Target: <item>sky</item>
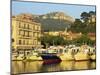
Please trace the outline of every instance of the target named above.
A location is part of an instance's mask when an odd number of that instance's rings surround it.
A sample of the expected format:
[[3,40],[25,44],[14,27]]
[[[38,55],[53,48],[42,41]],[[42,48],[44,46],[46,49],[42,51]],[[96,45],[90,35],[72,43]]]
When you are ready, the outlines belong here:
[[46,14],[52,12],[59,12],[57,11],[62,12],[63,12],[68,15],[73,17],[74,18],[80,18],[80,14],[85,11],[85,12],[94,11],[95,11],[95,6],[85,5],[79,5],[65,4],[59,4],[55,3],[57,4],[53,3],[46,3],[40,2],[42,3],[36,2],[28,2],[22,1],[24,2],[18,1],[12,1],[12,15],[17,15],[23,13],[29,13],[37,15],[41,15]]

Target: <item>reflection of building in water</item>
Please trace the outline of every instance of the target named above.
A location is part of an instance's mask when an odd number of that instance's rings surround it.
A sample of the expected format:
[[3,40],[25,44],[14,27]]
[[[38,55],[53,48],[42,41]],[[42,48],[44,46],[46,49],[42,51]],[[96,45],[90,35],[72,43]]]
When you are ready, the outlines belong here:
[[17,63],[17,61],[13,61],[12,64],[12,72],[13,74],[24,73],[25,72],[24,68],[25,69],[24,63],[22,61],[18,61]]
[[94,61],[95,62],[91,62],[91,69],[96,69],[96,62]]
[[75,61],[64,61],[60,63],[60,68],[64,70],[73,70],[74,69]]
[[34,61],[36,62],[33,61],[31,62],[26,62],[26,66],[25,64],[26,68],[26,71],[24,71],[28,73],[35,72],[40,72],[41,70],[41,66],[42,68],[43,61]]
[[32,62],[28,62],[18,61],[13,61],[12,64],[12,74],[26,73],[39,72],[41,72],[41,69],[43,61],[37,61],[33,62],[32,60]]
[[82,61],[78,62],[75,62],[74,69],[76,70],[80,70],[89,69],[90,67],[90,63],[92,62],[88,61]]
[[13,16],[12,19],[12,44],[13,50],[17,51],[21,53],[24,51],[22,50],[26,50],[28,54],[29,50],[31,50],[35,47],[39,47],[41,44],[41,43],[38,39],[41,35],[41,27],[40,23],[37,22],[32,16],[33,15],[27,14],[19,14],[21,15]]
[[59,71],[63,71],[78,70],[89,70],[97,68],[96,67],[96,62],[94,61],[75,61],[77,62],[73,61],[63,61],[60,63],[45,65],[43,65],[43,61],[31,61],[33,62],[29,61],[25,62],[21,61],[13,61],[12,64],[12,74],[24,73],[28,73],[43,72],[50,72]]

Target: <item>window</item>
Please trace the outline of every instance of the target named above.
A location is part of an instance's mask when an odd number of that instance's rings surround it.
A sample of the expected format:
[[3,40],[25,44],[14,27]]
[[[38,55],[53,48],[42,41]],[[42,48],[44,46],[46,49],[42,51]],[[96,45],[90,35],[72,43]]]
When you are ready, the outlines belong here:
[[19,29],[21,27],[21,23],[19,21]]
[[28,30],[29,28],[29,23],[27,26]]
[[29,32],[28,30],[28,35],[27,35],[29,38]]
[[23,44],[22,43],[21,39],[20,41],[19,39],[19,45]]
[[21,32],[20,29],[18,34],[21,35]]
[[32,34],[31,33],[30,31],[29,34],[30,38]]
[[24,35],[24,31],[20,31],[22,32],[19,34]]
[[26,24],[24,24],[24,28],[26,28]]
[[20,22],[19,23],[19,28],[24,28],[24,24]]
[[23,36],[25,36],[25,31],[23,31]]
[[21,30],[19,30],[18,33],[19,35],[23,35],[25,33]]
[[29,25],[29,29],[31,29],[31,25]]
[[26,30],[25,32],[25,36],[28,36],[28,32]]

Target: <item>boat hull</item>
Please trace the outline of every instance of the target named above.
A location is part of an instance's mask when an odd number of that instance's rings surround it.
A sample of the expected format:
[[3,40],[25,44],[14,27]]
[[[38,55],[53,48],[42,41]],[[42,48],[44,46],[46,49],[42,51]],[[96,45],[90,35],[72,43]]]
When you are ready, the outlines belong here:
[[94,54],[95,55],[91,55],[90,58],[92,60],[96,60],[96,55]]
[[61,59],[56,55],[48,54],[45,54],[41,55],[41,56],[44,62],[43,64],[52,64],[61,62]]
[[82,53],[77,53],[74,57],[76,61],[86,60],[90,60],[90,58],[88,54]]
[[63,60],[74,60],[74,57],[70,54],[67,53],[59,55],[60,59]]

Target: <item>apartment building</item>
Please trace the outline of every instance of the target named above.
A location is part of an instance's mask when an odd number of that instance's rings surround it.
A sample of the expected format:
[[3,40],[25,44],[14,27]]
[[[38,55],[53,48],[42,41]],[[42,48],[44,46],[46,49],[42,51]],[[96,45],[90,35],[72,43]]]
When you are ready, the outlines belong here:
[[28,53],[32,51],[33,49],[41,46],[41,43],[39,39],[41,35],[41,24],[33,18],[31,14],[19,14],[21,15],[13,16],[12,17],[12,49],[13,51],[22,52],[22,54],[25,50],[26,52],[27,53]]

